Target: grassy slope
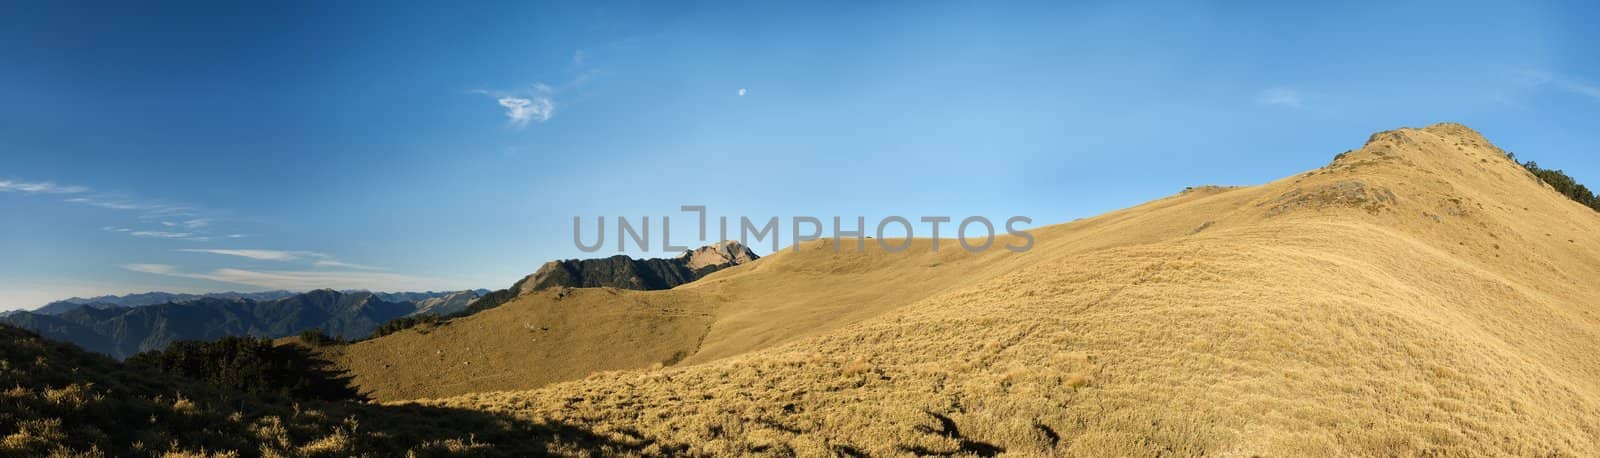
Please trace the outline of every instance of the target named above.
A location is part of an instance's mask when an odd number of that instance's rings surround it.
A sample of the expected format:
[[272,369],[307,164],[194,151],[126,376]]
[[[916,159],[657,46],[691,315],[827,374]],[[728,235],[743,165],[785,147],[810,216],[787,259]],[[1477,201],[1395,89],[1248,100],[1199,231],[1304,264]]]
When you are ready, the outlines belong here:
[[[1600,357],[1591,350],[1600,344],[1600,283],[1599,215],[1551,191],[1472,131],[1453,124],[1385,132],[1324,168],[1257,187],[1198,190],[1083,221],[1038,229],[1039,246],[1027,255],[920,260],[890,257],[864,266],[829,255],[781,254],[723,274],[704,284],[658,294],[715,319],[694,365],[600,374],[531,391],[470,394],[429,404],[506,412],[524,418],[579,424],[618,438],[641,436],[699,454],[798,453],[1056,453],[1070,455],[1139,454],[1391,455],[1600,455]],[[849,316],[813,313],[819,303],[833,311],[867,309]],[[763,270],[779,270],[769,285],[751,284]]]

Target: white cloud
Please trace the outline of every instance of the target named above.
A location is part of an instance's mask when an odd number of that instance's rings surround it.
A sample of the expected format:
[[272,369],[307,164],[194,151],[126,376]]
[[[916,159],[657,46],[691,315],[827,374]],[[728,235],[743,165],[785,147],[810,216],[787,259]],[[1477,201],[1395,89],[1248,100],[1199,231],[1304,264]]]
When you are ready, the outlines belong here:
[[500,106],[506,108],[505,115],[513,127],[524,127],[531,122],[544,122],[550,119],[554,113],[554,103],[549,97],[541,96],[529,98],[510,96],[504,96],[497,99]]
[[230,268],[217,269],[207,273],[189,273],[180,271],[173,266],[162,264],[129,264],[121,267],[131,271],[159,275],[206,280],[252,286],[270,289],[295,290],[306,290],[326,288],[341,289],[363,289],[377,291],[392,291],[433,289],[441,286],[439,280],[398,274],[379,272],[337,271],[258,271]]
[[1297,109],[1302,107],[1302,96],[1300,92],[1294,89],[1286,88],[1270,88],[1259,93],[1256,99],[1259,104],[1270,106],[1279,106]]
[[181,252],[207,253],[222,255],[242,257],[259,260],[284,261],[292,261],[307,258],[327,258],[326,254],[304,251],[261,250],[257,249],[180,249]]
[[73,194],[89,192],[89,188],[78,186],[71,186],[57,185],[51,182],[25,182],[9,180],[0,180],[0,192],[46,193],[49,194]]
[[742,97],[746,95],[747,91],[748,90],[744,88],[740,88],[739,90],[738,88],[738,96]]

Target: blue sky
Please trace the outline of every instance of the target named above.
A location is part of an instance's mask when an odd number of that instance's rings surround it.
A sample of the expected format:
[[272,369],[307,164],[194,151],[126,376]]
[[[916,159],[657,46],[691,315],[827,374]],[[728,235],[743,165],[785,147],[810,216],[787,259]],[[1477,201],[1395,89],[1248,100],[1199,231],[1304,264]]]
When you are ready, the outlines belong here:
[[411,7],[352,2],[313,2],[234,9],[203,3],[141,9],[117,4],[0,8],[0,309],[34,306],[65,296],[131,292],[336,288],[406,289],[502,288],[553,258],[586,257],[571,242],[571,217],[681,215],[678,205],[705,204],[713,216],[866,215],[1031,216],[1038,225],[1062,222],[1155,199],[1197,184],[1257,184],[1319,166],[1378,130],[1456,120],[1478,129],[1502,147],[1593,184],[1600,183],[1600,64],[1595,10],[1582,3],[1527,2],[1300,5],[1296,2],[1116,3],[846,2],[767,6],[662,2],[545,5],[529,2]]

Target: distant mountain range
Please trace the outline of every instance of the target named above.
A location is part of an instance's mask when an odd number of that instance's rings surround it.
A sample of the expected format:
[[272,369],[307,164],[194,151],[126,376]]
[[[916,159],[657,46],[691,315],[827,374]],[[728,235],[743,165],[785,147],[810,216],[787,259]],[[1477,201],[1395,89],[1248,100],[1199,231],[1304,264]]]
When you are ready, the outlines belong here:
[[121,296],[106,296],[88,299],[76,298],[55,302],[30,312],[15,312],[0,317],[0,321],[33,330],[48,338],[75,343],[86,349],[123,359],[141,351],[163,348],[172,341],[192,339],[208,340],[227,336],[248,335],[273,338],[293,335],[316,328],[332,336],[350,339],[369,336],[379,325],[399,317],[416,314],[450,314],[464,309],[483,294],[478,291],[383,293],[360,291],[338,291],[325,289],[301,293],[278,291],[258,293],[177,294],[156,292]]
[[176,340],[204,340],[243,335],[273,338],[290,336],[314,329],[345,340],[370,337],[375,329],[393,319],[415,315],[464,316],[492,308],[521,295],[544,289],[606,287],[634,290],[669,289],[729,267],[753,261],[759,257],[739,242],[725,241],[682,253],[674,258],[634,259],[622,255],[597,259],[549,261],[504,291],[474,290],[443,292],[383,292],[319,290],[307,292],[274,291],[245,293],[232,292],[197,294],[157,292],[87,298],[76,297],[50,303],[35,310],[0,313],[0,321],[37,332],[47,338],[74,343],[86,349],[123,359],[143,351],[163,348]]
[[[58,315],[80,307],[87,306],[98,309],[107,309],[133,307],[171,303],[181,303],[204,299],[247,299],[257,301],[271,301],[290,297],[300,293],[284,290],[257,292],[221,292],[197,294],[161,292],[151,292],[122,295],[108,295],[89,298],[74,297],[49,303],[31,311],[37,314]],[[425,292],[375,292],[376,297],[389,302],[417,302],[460,293],[462,291],[453,291],[439,292],[427,291]],[[480,296],[491,291],[485,289],[474,291]],[[359,290],[346,290],[347,293],[361,292]]]
[[294,295],[294,292],[280,290],[250,293],[228,292],[197,294],[153,292],[130,294],[121,296],[109,295],[90,298],[75,297],[53,302],[33,310],[34,313],[53,315],[60,314],[84,306],[88,306],[99,309],[119,308],[189,301],[208,298],[221,299],[250,299],[260,301],[276,300]]

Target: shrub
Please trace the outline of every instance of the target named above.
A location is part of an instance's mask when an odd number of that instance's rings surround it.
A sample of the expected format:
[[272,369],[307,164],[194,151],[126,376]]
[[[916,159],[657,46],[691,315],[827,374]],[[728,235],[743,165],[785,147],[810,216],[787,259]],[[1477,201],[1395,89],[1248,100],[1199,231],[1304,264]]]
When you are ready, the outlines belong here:
[[297,400],[324,400],[331,401],[363,398],[350,383],[350,378],[332,369],[331,363],[317,357],[305,348],[292,345],[277,346],[267,339],[248,337],[225,337],[215,341],[181,341],[173,343],[163,350],[138,353],[126,361],[129,366],[200,381],[254,395],[266,397],[282,397]]
[[1546,169],[1539,167],[1537,163],[1532,160],[1522,164],[1527,170],[1552,187],[1558,192],[1577,202],[1600,212],[1600,199],[1584,185],[1579,183],[1559,169]]
[[309,329],[301,332],[298,338],[305,344],[315,347],[319,347],[336,344],[343,343],[341,339],[334,337],[328,335],[320,329]]
[[421,325],[436,326],[444,322],[446,320],[436,315],[428,314],[402,317],[394,319],[382,325],[376,329],[370,338],[377,338]]

